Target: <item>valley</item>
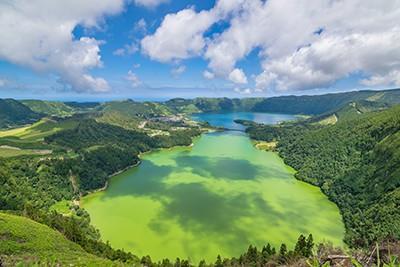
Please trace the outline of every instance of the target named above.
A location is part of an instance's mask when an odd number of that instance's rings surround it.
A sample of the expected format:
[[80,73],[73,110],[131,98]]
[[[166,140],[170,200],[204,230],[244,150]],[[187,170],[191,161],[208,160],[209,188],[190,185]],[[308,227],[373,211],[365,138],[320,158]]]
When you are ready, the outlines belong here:
[[[294,171],[283,163],[275,153],[257,150],[246,135],[236,132],[228,131],[204,134],[196,139],[192,147],[175,148],[147,153],[141,156],[141,165],[112,178],[106,191],[84,197],[81,202],[90,215],[93,223],[99,230],[104,240],[108,240],[113,246],[123,248],[141,256],[151,255],[154,260],[177,257],[195,262],[203,259],[209,262],[213,261],[216,254],[226,257],[238,255],[247,249],[247,243],[262,247],[267,241],[277,248],[282,243],[295,243],[299,235],[312,233],[316,242],[329,241],[341,247],[344,229],[338,209],[317,188],[296,180],[293,175]],[[211,125],[233,128],[235,124],[232,119],[233,114],[206,114]],[[263,122],[270,123],[291,118],[287,115],[265,114]],[[225,115],[224,125],[220,125],[221,117]],[[138,244],[131,240],[144,240]]]
[[[18,114],[21,110],[36,120],[27,125],[25,120],[7,115],[7,126],[0,131],[0,203],[2,212],[27,217],[60,233],[91,255],[117,263],[169,266],[178,256],[181,265],[192,265],[205,260],[210,263],[224,259],[227,264],[301,261],[310,256],[310,246],[322,244],[318,251],[338,251],[343,254],[358,255],[357,261],[363,262],[375,242],[387,242],[395,251],[399,236],[398,219],[398,133],[400,126],[398,89],[379,92],[366,92],[329,95],[334,104],[317,105],[328,99],[323,96],[287,97],[267,99],[237,99],[219,98],[175,99],[164,102],[139,102],[128,100],[99,103],[72,103],[6,100],[7,114]],[[4,238],[13,244],[0,252],[7,255],[7,263],[29,256],[29,261],[50,260],[47,253],[31,253],[13,243],[20,239],[5,234]],[[273,109],[275,102],[288,108],[277,109],[274,114],[260,111]],[[292,101],[299,102],[293,110],[288,109]],[[322,253],[315,250],[314,257],[324,257]],[[352,254],[354,249],[362,250],[361,254]],[[57,256],[60,261],[65,261],[65,257]]]

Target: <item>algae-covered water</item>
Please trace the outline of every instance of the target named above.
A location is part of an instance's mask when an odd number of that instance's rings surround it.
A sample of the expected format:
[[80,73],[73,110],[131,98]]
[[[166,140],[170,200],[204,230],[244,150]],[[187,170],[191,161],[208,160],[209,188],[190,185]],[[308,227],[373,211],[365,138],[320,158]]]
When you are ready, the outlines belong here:
[[150,255],[154,261],[167,257],[173,260],[177,257],[189,259],[196,263],[200,260],[214,261],[218,253],[224,257],[238,256],[245,251],[250,244],[260,247],[269,242],[277,247],[284,241],[291,249],[300,234],[312,233],[316,241],[328,240],[337,245],[342,245],[344,228],[338,208],[324,196],[318,188],[296,180],[293,176],[293,170],[286,166],[276,153],[257,150],[244,133],[224,132],[204,134],[195,141],[193,147],[168,149],[145,154],[139,167],[131,169],[111,179],[108,190],[87,196],[82,201],[83,207],[90,213],[93,224],[100,230],[103,240],[107,240],[115,247],[130,251],[139,256]]

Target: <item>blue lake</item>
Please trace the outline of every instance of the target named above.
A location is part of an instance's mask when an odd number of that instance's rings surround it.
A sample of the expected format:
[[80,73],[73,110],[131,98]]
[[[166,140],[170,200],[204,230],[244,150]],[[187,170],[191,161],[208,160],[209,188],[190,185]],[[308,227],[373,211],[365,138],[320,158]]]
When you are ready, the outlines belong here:
[[197,121],[208,122],[212,126],[219,127],[223,127],[228,129],[239,130],[243,130],[247,128],[242,125],[235,123],[234,120],[240,119],[253,121],[258,123],[271,124],[276,124],[284,121],[293,120],[297,119],[295,115],[281,114],[262,113],[252,112],[234,112],[230,113],[198,113],[191,116],[192,119]]

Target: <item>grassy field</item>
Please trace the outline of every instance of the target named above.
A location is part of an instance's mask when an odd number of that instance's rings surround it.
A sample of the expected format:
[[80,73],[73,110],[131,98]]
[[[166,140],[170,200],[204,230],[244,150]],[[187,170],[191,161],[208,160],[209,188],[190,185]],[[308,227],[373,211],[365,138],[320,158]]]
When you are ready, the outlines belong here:
[[46,118],[44,118],[38,122],[33,124],[32,125],[14,129],[2,131],[0,131],[0,137],[17,137],[18,139],[30,141],[38,141],[43,140],[43,138],[64,129],[70,129],[76,126],[77,122],[73,120],[64,120],[59,122]]
[[317,122],[316,123],[316,124],[325,125],[332,125],[337,123],[338,119],[336,115],[334,114],[332,114],[332,115],[321,120]]
[[71,215],[70,205],[71,201],[67,200],[63,200],[56,203],[50,207],[50,210],[53,210],[61,214],[66,215]]
[[256,141],[255,143],[254,141],[254,145],[257,149],[269,151],[273,151],[276,148],[277,142],[273,141],[273,142],[260,141]]
[[[56,121],[48,118],[45,118],[31,125],[9,130],[0,131],[0,148],[3,148],[0,155],[9,157],[14,156],[32,154],[47,154],[51,147],[43,142],[44,138],[65,129],[72,129],[78,124],[78,120],[66,119]],[[8,149],[9,147],[22,149],[20,151]]]
[[47,150],[43,149],[44,150],[34,149],[22,149],[11,147],[4,146],[0,146],[0,157],[12,157],[24,155],[45,155],[50,154],[53,152],[51,150]]
[[98,266],[116,266],[117,264],[105,259],[99,258],[86,252],[78,245],[68,240],[60,233],[46,226],[33,221],[24,217],[17,216],[3,213],[0,213],[0,255],[2,255],[2,263],[6,266]]

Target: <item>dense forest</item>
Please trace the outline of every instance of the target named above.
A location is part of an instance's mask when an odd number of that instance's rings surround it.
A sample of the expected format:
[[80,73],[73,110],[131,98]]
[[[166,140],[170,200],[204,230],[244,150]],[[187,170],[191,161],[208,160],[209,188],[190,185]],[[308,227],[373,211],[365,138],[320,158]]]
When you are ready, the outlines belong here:
[[201,112],[218,112],[241,111],[264,112],[292,114],[319,115],[326,113],[333,112],[351,102],[367,101],[376,105],[391,105],[400,103],[400,89],[395,90],[377,91],[358,91],[352,92],[331,94],[307,96],[283,96],[267,98],[246,98],[240,99],[218,98],[201,98],[187,99],[177,98],[164,102],[168,107],[175,111],[192,113]]
[[339,120],[336,124],[325,126],[304,122],[274,126],[258,125],[254,124],[246,130],[253,139],[269,141],[278,141],[277,150],[287,164],[297,169],[296,178],[314,184],[320,187],[326,195],[339,206],[346,226],[346,233],[345,242],[354,247],[367,247],[379,240],[400,239],[400,215],[399,211],[400,203],[400,105],[384,111],[361,114],[357,117]]
[[[400,238],[400,130],[400,106],[394,105],[400,102],[400,90],[386,91],[366,91],[315,96],[237,99],[219,98],[173,99],[164,103],[136,102],[131,100],[102,103],[70,103],[35,101],[0,100],[0,127],[6,130],[0,132],[0,211],[28,217],[61,233],[69,240],[77,244],[87,253],[122,263],[139,263],[145,266],[193,266],[191,262],[183,259],[167,260],[156,263],[148,256],[140,259],[134,255],[112,247],[107,243],[102,242],[99,233],[90,223],[89,215],[77,205],[71,205],[68,217],[53,209],[54,205],[65,200],[79,201],[81,196],[105,186],[110,176],[129,167],[140,163],[139,154],[151,150],[191,144],[193,138],[204,132],[204,125],[193,123],[185,118],[188,113],[203,112],[256,111],[314,115],[310,118],[274,126],[262,125],[247,121],[237,121],[249,127],[246,131],[252,139],[277,142],[276,149],[286,163],[297,170],[296,178],[318,186],[340,208],[346,227],[345,241],[352,248],[366,249],[354,258],[363,263],[376,242],[390,242],[396,244]],[[328,260],[327,254],[345,254],[328,245],[314,246],[312,237],[301,236],[293,248],[284,244],[277,249],[267,245],[260,249],[250,246],[247,252],[237,258],[225,259],[218,256],[214,263],[201,262],[200,266],[255,266],[291,264],[295,266],[316,266]],[[16,252],[8,247],[4,251],[0,244],[0,254],[7,250],[7,257]],[[0,240],[6,240],[9,233],[0,233]],[[16,150],[27,154],[16,156]],[[377,260],[376,249],[372,261]],[[7,128],[25,126],[15,129]]]

